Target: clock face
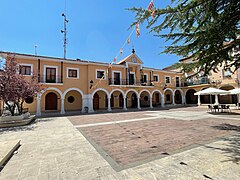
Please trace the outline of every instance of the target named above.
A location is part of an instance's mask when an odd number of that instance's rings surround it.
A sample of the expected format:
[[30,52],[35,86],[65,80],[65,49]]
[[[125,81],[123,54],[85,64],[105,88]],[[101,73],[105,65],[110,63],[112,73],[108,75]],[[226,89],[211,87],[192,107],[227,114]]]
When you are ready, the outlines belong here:
[[133,63],[136,63],[136,58],[134,56],[132,59]]

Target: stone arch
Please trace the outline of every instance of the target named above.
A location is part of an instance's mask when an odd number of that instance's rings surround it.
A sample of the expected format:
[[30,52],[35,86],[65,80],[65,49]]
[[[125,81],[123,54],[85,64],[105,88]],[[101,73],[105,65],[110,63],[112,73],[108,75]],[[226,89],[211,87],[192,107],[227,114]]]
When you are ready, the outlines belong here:
[[66,94],[71,91],[76,91],[80,93],[83,98],[84,94],[80,89],[76,88],[70,88],[66,90],[65,91],[63,94],[63,98],[65,98]]
[[64,107],[65,111],[83,111],[82,103],[83,101],[83,95],[84,95],[82,91],[80,89],[76,88],[70,88],[64,91],[66,92],[63,93],[64,101]]
[[124,103],[125,93],[120,89],[115,89],[111,91],[110,95],[111,99],[110,98],[111,108],[120,109],[118,108],[123,109],[124,107]]
[[108,99],[110,98],[109,93],[106,89],[100,88],[99,88],[95,90],[92,94],[93,110],[106,109],[108,108],[108,102],[109,104]]
[[[162,105],[162,102],[164,98],[163,99],[163,95],[161,91],[156,89],[152,92],[152,101],[153,107],[158,107],[156,106]],[[160,98],[158,95],[156,94],[160,94]]]
[[194,95],[195,92],[196,94],[196,90],[192,89],[188,89],[186,92],[185,96],[186,102],[186,104],[197,104],[197,96]]
[[182,90],[178,89],[175,89],[174,92],[174,100],[175,104],[182,104],[183,102],[183,94]]
[[92,98],[93,98],[95,93],[98,91],[102,91],[106,93],[109,99],[110,97],[109,93],[106,89],[102,88],[97,88],[99,89],[94,90],[92,94]]
[[150,107],[150,103],[152,96],[150,92],[146,89],[144,89],[140,91],[138,97],[140,100],[140,106],[143,107]]
[[[167,87],[164,91],[164,98],[165,96],[164,100],[165,98],[165,104],[172,104],[173,103],[173,99],[174,93],[172,89],[168,88]],[[168,93],[169,91],[170,93],[171,94]]]
[[[125,94],[126,100],[126,107],[129,108],[137,108],[138,106],[138,98],[137,100],[138,96],[138,92],[134,89],[130,89],[128,90],[127,90]],[[132,92],[132,94],[128,95],[128,94]]]
[[40,99],[40,103],[43,105],[40,107],[40,111],[50,110],[54,110],[59,111],[61,110],[61,100],[63,100],[64,99],[62,91],[61,92],[58,88],[52,87],[44,89],[39,95]]
[[126,97],[126,94],[122,91],[124,90],[119,89],[115,89],[111,91],[109,95],[111,97],[112,94],[117,91],[121,92],[124,98]]
[[145,89],[144,89],[140,91],[138,95],[139,98],[141,94],[141,93],[146,92],[148,93],[150,98],[151,98],[152,95],[149,90]]
[[40,96],[41,96],[47,91],[57,91],[55,92],[59,93],[59,94],[63,100],[64,97],[62,91],[61,91],[57,88],[53,87],[49,87],[51,88],[48,88],[41,92]]
[[138,98],[139,93],[134,89],[130,89],[126,91],[125,96],[126,98],[127,96],[127,94],[132,91],[135,93],[136,93],[136,94]]

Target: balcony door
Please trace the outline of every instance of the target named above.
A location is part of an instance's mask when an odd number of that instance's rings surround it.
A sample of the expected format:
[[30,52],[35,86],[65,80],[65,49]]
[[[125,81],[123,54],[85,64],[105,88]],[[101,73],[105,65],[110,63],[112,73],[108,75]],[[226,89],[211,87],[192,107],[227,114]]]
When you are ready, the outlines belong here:
[[114,72],[114,85],[120,85],[120,73],[118,72]]
[[48,67],[46,69],[46,83],[56,83],[56,68],[52,68]]
[[129,85],[134,85],[134,78],[135,80],[134,74],[129,74]]

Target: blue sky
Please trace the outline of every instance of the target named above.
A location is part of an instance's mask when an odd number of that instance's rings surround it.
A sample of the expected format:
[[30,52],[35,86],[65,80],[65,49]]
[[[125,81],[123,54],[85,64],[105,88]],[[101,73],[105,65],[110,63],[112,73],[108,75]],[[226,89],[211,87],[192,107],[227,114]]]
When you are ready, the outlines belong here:
[[[78,58],[88,60],[107,62],[111,62],[132,30],[127,30],[134,19],[134,14],[124,9],[135,6],[137,7],[141,6],[146,8],[151,0],[138,1],[120,0],[116,1],[104,0],[95,0],[91,1],[85,0],[67,0],[66,4],[67,16],[69,21],[68,26],[68,34],[67,57],[74,59]],[[38,55],[43,55],[57,57],[63,57],[63,34],[60,32],[63,27],[63,18],[61,15],[65,8],[65,0],[5,0],[1,0],[1,17],[0,40],[0,50],[5,51],[34,54],[34,46],[38,45]],[[123,55],[118,57],[118,61],[131,53],[132,45],[134,45],[137,54],[147,67],[162,68],[177,62],[181,58],[174,55],[160,54],[161,47],[168,44],[164,40],[153,36],[143,25],[140,25],[141,36],[137,39],[135,33],[131,36],[131,46],[125,46]],[[171,2],[169,0],[155,0],[155,7],[164,7]]]

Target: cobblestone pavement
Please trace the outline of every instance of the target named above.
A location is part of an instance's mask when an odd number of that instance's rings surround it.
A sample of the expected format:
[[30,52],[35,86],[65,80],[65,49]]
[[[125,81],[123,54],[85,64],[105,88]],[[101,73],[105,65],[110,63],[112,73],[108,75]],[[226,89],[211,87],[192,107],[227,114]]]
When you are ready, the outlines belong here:
[[[181,118],[185,111],[191,112],[194,118],[194,112],[200,112],[193,108],[192,110],[186,109],[181,109],[157,112],[149,111],[134,113],[122,113],[104,114],[116,124],[100,124],[111,121],[99,114],[97,115],[76,116],[67,118],[64,117],[41,119],[33,125],[21,128],[14,128],[6,130],[0,130],[0,141],[3,142],[20,139],[22,145],[0,173],[0,179],[59,179],[125,179],[148,179],[146,180],[167,179],[239,179],[240,175],[240,159],[239,144],[240,140],[239,129],[239,118],[236,114],[228,120],[229,116],[221,115],[214,116],[210,114],[206,114],[205,110],[201,110],[202,116],[205,120],[195,118],[195,121],[187,120]],[[160,129],[162,133],[166,133],[165,141],[169,141],[169,144],[173,144],[175,138],[180,138],[177,142],[183,142],[180,137],[183,136],[191,141],[197,142],[196,138],[201,137],[205,142],[207,136],[216,137],[228,135],[226,138],[222,138],[199,146],[184,149],[176,153],[162,154],[159,156],[154,154],[150,159],[142,159],[135,164],[128,167],[118,168],[118,163],[108,154],[104,154],[103,145],[94,146],[98,141],[87,140],[80,131],[86,133],[91,129],[95,131],[102,127],[105,132],[99,132],[103,139],[107,138],[103,136],[115,136],[116,142],[123,131],[127,135],[126,129],[115,133],[117,125],[123,127],[120,129],[130,128],[132,134],[133,133],[142,138],[132,138],[138,141],[131,141],[134,145],[138,143],[143,142],[142,147],[155,145],[159,139],[155,138],[153,142],[145,143],[149,136],[159,136],[158,128],[162,122],[165,128]],[[172,126],[176,124],[174,131],[167,132],[168,125]],[[185,126],[189,129],[197,128],[195,131],[187,131],[183,130]],[[179,119],[173,118],[171,112],[175,112],[175,117],[180,114]],[[177,131],[181,131],[178,136],[170,139]],[[67,120],[70,119],[73,123],[73,117],[75,127]],[[96,118],[88,122],[88,117],[93,119],[93,116]],[[160,152],[166,152],[163,146]],[[84,123],[80,122],[82,117],[84,117]],[[114,137],[110,137],[109,141],[113,141]],[[161,120],[161,113],[165,116]],[[157,145],[157,148],[151,148],[155,150],[161,145]],[[156,118],[154,119],[144,119],[145,118]],[[84,124],[86,127],[79,127]],[[209,128],[214,125],[216,128]],[[196,123],[197,127],[191,123]],[[141,127],[144,131],[139,131]],[[147,134],[152,130],[152,134]],[[193,134],[198,131],[198,135]]]

